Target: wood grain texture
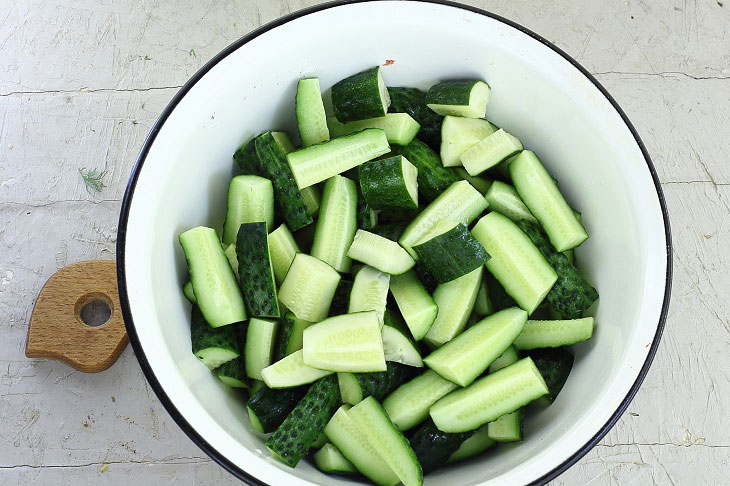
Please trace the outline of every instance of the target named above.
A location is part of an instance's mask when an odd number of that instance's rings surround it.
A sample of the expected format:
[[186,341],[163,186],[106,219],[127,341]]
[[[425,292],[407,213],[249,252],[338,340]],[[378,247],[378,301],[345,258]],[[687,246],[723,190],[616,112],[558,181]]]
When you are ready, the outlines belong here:
[[[116,266],[115,261],[88,260],[63,267],[49,278],[37,297],[29,323],[25,354],[30,358],[53,358],[64,362],[76,369],[89,373],[96,373],[105,370],[115,362],[128,342],[117,291]],[[82,308],[95,301],[101,301],[111,310],[107,322],[95,327],[85,325],[81,315]]]
[[[131,476],[140,484],[240,484],[193,445],[171,420],[150,390],[130,349],[123,352],[115,366],[91,376],[56,361],[24,358],[25,339],[33,301],[45,281],[59,268],[76,260],[113,259],[120,199],[140,146],[156,117],[176,91],[208,59],[239,36],[283,14],[317,3],[310,0],[198,0],[194,1],[128,0],[101,2],[93,0],[10,0],[0,3],[0,58],[7,67],[0,72],[0,315],[0,484],[128,484]],[[608,88],[634,123],[652,155],[668,201],[674,239],[674,290],[665,332],[654,364],[628,411],[600,444],[553,483],[557,485],[726,485],[730,476],[730,293],[730,136],[730,35],[730,2],[726,0],[626,0],[621,2],[557,0],[476,0],[466,2],[495,12],[535,30],[576,58]],[[107,187],[99,194],[88,194],[76,170],[81,167],[108,168]]]

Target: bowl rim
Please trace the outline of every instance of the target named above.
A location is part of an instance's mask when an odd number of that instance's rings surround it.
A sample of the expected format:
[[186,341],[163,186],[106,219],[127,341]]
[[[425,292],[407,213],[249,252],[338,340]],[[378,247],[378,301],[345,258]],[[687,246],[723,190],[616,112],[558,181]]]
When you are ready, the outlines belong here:
[[[189,91],[207,72],[233,52],[264,33],[298,18],[321,11],[349,4],[372,2],[380,0],[335,0],[296,11],[271,21],[236,40],[217,54],[197,71],[179,90],[161,113],[144,142],[128,181],[121,206],[116,247],[118,292],[121,309],[128,337],[145,377],[163,406],[183,432],[205,453],[234,476],[248,484],[259,486],[269,486],[239,467],[218,451],[199,434],[182,415],[162,387],[143,350],[132,318],[126,284],[125,263],[126,230],[133,196],[140,173],[149,151],[166,120]],[[482,15],[503,23],[533,38],[554,51],[570,63],[592,83],[614,108],[630,131],[644,158],[653,181],[663,218],[667,256],[666,277],[663,301],[658,323],[648,354],[634,382],[624,398],[606,423],[602,425],[595,435],[562,463],[532,482],[531,485],[545,484],[558,476],[578,461],[603,438],[623,414],[639,389],[654,359],[664,328],[668,312],[673,275],[672,258],[673,251],[668,211],[663,191],[655,168],[644,144],[635,128],[623,110],[611,95],[589,71],[564,51],[535,32],[515,22],[483,9],[447,0],[410,0],[418,2],[442,5],[465,10]]]

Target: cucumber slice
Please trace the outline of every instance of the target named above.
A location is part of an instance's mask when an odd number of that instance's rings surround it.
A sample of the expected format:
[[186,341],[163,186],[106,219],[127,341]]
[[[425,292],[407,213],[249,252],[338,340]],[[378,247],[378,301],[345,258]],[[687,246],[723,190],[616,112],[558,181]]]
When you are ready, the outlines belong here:
[[484,317],[496,311],[489,296],[486,275],[484,275],[479,288],[473,311],[477,316]]
[[276,282],[279,286],[283,281],[296,254],[301,251],[293,236],[285,224],[282,224],[275,230],[269,234],[267,238],[268,242],[270,259],[272,266]]
[[549,393],[535,402],[536,403],[544,402],[543,405],[548,405],[554,401],[566,382],[573,366],[574,358],[568,348],[553,348],[537,349],[525,352],[534,362],[544,379],[548,387]]
[[369,128],[377,128],[383,130],[389,143],[400,145],[407,145],[415,138],[420,128],[419,123],[406,113],[388,113],[381,117],[372,118],[341,124],[336,117],[328,117],[327,122],[330,131],[333,137],[345,136],[358,131]]
[[484,425],[478,429],[467,439],[459,447],[449,458],[447,463],[452,463],[462,461],[475,456],[487,450],[496,444],[496,442],[488,436],[488,425]]
[[423,367],[423,361],[412,337],[401,317],[395,312],[387,308],[384,317],[384,325],[382,329],[382,335],[384,351],[386,361],[392,361],[415,367]]
[[440,115],[452,115],[470,118],[483,118],[486,113],[486,108],[490,95],[490,86],[482,80],[459,80],[438,83],[430,88],[426,96],[426,102],[428,107]]
[[350,296],[348,312],[353,313],[369,311],[375,311],[381,326],[387,302],[387,296],[389,285],[390,275],[379,271],[373,267],[365,266],[356,273]]
[[342,279],[339,283],[335,292],[330,308],[328,316],[332,316],[344,314],[348,312],[349,301],[353,283],[352,281]]
[[417,121],[421,127],[417,135],[418,139],[435,149],[438,149],[440,142],[440,134],[443,117],[434,112],[426,106],[425,99],[426,93],[415,88],[403,87],[397,87],[395,88],[388,88],[391,100],[391,105],[389,111],[395,113],[403,112],[407,113]]
[[301,399],[306,392],[306,387],[302,387],[283,389],[272,389],[262,385],[252,394],[247,403],[247,409],[253,428],[262,433],[268,433],[272,432],[278,428]]
[[485,196],[489,204],[489,208],[500,213],[514,221],[527,220],[536,223],[537,221],[529,210],[521,200],[516,190],[510,185],[500,181],[494,181],[487,192]]
[[488,434],[490,438],[497,442],[505,443],[521,441],[523,438],[523,410],[520,409],[516,411],[502,416],[496,420],[487,424]]
[[255,138],[253,138],[239,147],[234,154],[233,157],[243,175],[258,175],[261,170],[255,147]]
[[398,242],[410,253],[412,257],[417,258],[417,253],[411,248],[437,227],[447,221],[451,221],[467,225],[479,216],[487,207],[488,203],[484,197],[466,181],[459,181],[453,183],[439,196],[424,209],[408,226]]
[[515,307],[498,312],[482,320],[439,348],[423,359],[427,366],[435,371],[441,376],[452,382],[464,387],[470,384],[487,369],[492,362],[502,355],[523,329],[527,320],[527,313],[521,309]]
[[411,163],[416,167],[418,172],[417,177],[419,192],[426,201],[433,201],[454,182],[459,180],[453,173],[443,166],[438,154],[422,141],[415,139],[405,146],[396,146],[392,147],[395,154],[404,156]]
[[274,195],[272,182],[265,178],[253,175],[241,175],[233,178],[229,184],[226,218],[224,224],[222,242],[227,245],[236,242],[239,228],[241,224],[262,221],[266,223],[267,232],[272,228],[274,217]]
[[287,312],[282,318],[279,323],[279,330],[274,355],[274,361],[277,361],[297,351],[302,349],[303,343],[303,331],[313,323],[298,318],[291,312]]
[[343,402],[354,405],[358,403],[368,396],[373,396],[380,401],[393,391],[399,386],[406,382],[413,377],[413,369],[407,366],[398,363],[388,362],[386,371],[380,372],[358,373],[338,373],[338,380],[341,398]]
[[557,274],[532,242],[518,226],[505,216],[495,212],[490,212],[477,223],[472,230],[472,234],[484,247],[492,257],[486,264],[487,269],[499,281],[506,291],[528,314],[532,314],[545,297],[557,280]]
[[425,337],[437,316],[438,311],[438,307],[431,296],[426,290],[413,269],[401,275],[392,276],[390,280],[390,290],[405,321],[415,340],[420,341]]
[[448,433],[440,431],[435,425],[432,420],[427,420],[418,427],[409,438],[409,442],[416,455],[425,475],[447,463],[450,456],[459,448],[461,444],[473,434],[473,431],[462,433]]
[[347,475],[355,475],[359,474],[357,468],[348,460],[341,453],[333,444],[327,443],[313,455],[313,459],[316,466],[320,471],[330,474]]
[[265,444],[275,457],[291,467],[295,467],[301,458],[305,456],[323,431],[326,425],[339,406],[339,392],[336,378],[332,376],[326,376],[312,385],[290,414],[269,438]]
[[495,360],[490,364],[488,369],[489,373],[493,373],[512,364],[513,364],[519,360],[519,357],[516,350],[514,346],[510,345],[502,354],[502,355]]
[[466,118],[448,115],[444,117],[441,128],[441,137],[440,156],[445,167],[462,166],[460,156],[467,150],[495,132],[492,126],[488,121],[478,118]]
[[250,318],[246,335],[244,356],[245,360],[246,373],[248,377],[257,380],[262,380],[262,370],[270,365],[273,359],[273,351],[278,323],[274,321],[256,318]]
[[594,326],[594,317],[586,317],[582,318],[569,320],[533,320],[527,321],[522,332],[514,342],[514,346],[518,349],[525,350],[539,348],[547,348],[564,346],[573,344],[587,340],[592,337]]
[[191,280],[189,279],[188,279],[183,287],[183,293],[187,300],[192,304],[196,304],[196,300]]
[[490,256],[484,248],[469,232],[464,224],[447,221],[435,229],[420,242],[412,247],[418,256],[420,261],[440,283],[446,283],[469,273],[487,262]]
[[463,331],[474,307],[477,295],[483,275],[483,267],[479,267],[468,274],[446,283],[438,285],[432,296],[438,307],[438,314],[424,339],[431,347],[438,347],[449,341]]
[[358,426],[368,440],[380,451],[385,462],[402,482],[404,486],[421,486],[423,482],[423,472],[416,456],[408,441],[391,421],[381,405],[371,396],[366,398],[347,412],[352,421]]
[[248,314],[254,317],[262,317],[279,318],[280,314],[272,265],[270,261],[267,237],[266,223],[261,222],[245,223],[240,225],[236,247],[237,260],[239,264],[239,285],[244,296]]
[[315,234],[311,250],[311,255],[321,260],[340,272],[348,272],[352,261],[346,254],[352,242],[356,227],[357,191],[355,183],[348,178],[337,175],[325,181],[322,203],[319,217],[316,224]]
[[517,138],[501,129],[500,129],[463,152],[460,157],[460,161],[466,170],[470,175],[475,176],[495,166],[524,149],[521,143]]
[[530,402],[548,393],[546,384],[530,357],[521,360],[514,364],[479,379],[466,388],[454,391],[434,404],[429,411],[431,417],[439,429],[446,432],[464,432],[477,429],[483,424],[494,421],[503,415],[513,412]]
[[332,374],[332,372],[320,369],[314,368],[306,364],[303,359],[303,350],[299,350],[268,366],[261,371],[261,377],[268,387],[273,388],[288,388],[301,386],[315,381],[325,376]]
[[300,191],[302,198],[307,209],[308,214],[315,218],[319,212],[321,203],[322,195],[320,190],[318,186],[314,185],[305,188]]
[[339,273],[329,265],[314,257],[299,252],[295,257],[285,278],[279,290],[279,300],[299,318],[312,322],[318,322],[326,318],[336,289],[340,279]]
[[207,367],[211,370],[219,366],[240,356],[240,349],[236,326],[225,326],[216,328],[212,328],[205,320],[200,310],[197,306],[193,306],[191,312],[191,342],[193,354]]
[[236,254],[236,243],[231,244],[224,247],[224,253],[234,273],[234,275],[238,276],[238,268],[239,268],[237,255]]
[[401,155],[364,163],[359,168],[359,179],[361,191],[370,208],[381,209],[389,207],[418,208],[418,199],[417,168]]
[[248,388],[249,386],[248,380],[245,375],[244,366],[245,368],[244,361],[240,356],[224,363],[214,370],[219,380],[228,386],[234,388]]
[[179,241],[184,251],[188,266],[196,300],[205,319],[211,327],[218,327],[237,322],[245,321],[247,317],[243,298],[234,274],[224,253],[216,232],[211,228],[200,226],[189,230],[179,235]]
[[524,151],[510,161],[509,168],[511,178],[520,197],[545,230],[554,248],[560,252],[576,247],[588,238],[585,228],[577,218],[556,185],[552,178],[534,152]]
[[364,372],[385,371],[386,369],[381,332],[381,324],[375,312],[369,311],[332,317],[309,327],[303,333],[303,359],[305,364],[323,370],[342,372]]
[[400,430],[405,431],[419,424],[428,418],[431,406],[444,396],[456,389],[457,385],[446,380],[432,370],[427,370],[426,372],[399,387],[383,401],[383,407],[393,422]]
[[377,448],[369,440],[358,424],[349,417],[346,405],[337,410],[327,425],[324,430],[327,437],[360,472],[378,485],[385,486],[394,486],[401,481],[387,464]]
[[347,252],[348,257],[366,264],[388,274],[395,275],[399,275],[405,273],[415,265],[415,261],[411,257],[398,243],[373,233],[358,229],[350,246]]
[[297,184],[300,189],[323,181],[391,151],[383,129],[366,129],[359,132],[288,153],[286,157]]
[[319,78],[307,78],[299,81],[297,85],[296,102],[295,108],[298,128],[303,146],[305,147],[330,140],[330,136],[327,125],[326,116],[321,94]]
[[390,97],[379,66],[374,66],[340,81],[332,86],[332,103],[336,119],[343,123],[384,116],[390,105]]
[[490,187],[493,181],[493,179],[482,175],[478,176],[472,176],[462,167],[459,167],[451,169],[459,179],[468,181],[471,185],[475,187],[481,194],[485,195]]

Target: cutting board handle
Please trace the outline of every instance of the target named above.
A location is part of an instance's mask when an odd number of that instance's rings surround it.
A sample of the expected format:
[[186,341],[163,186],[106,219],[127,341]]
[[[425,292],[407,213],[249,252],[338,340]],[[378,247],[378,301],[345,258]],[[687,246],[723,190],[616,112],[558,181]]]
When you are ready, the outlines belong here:
[[[39,293],[31,316],[26,345],[26,356],[32,358],[53,358],[64,362],[76,369],[89,373],[99,372],[108,368],[116,361],[128,342],[119,302],[116,274],[116,261],[90,260],[72,264],[62,268],[50,277]],[[81,317],[81,309],[87,304],[94,301],[100,301],[108,306],[111,312],[109,319],[104,324],[94,327],[85,324]]]

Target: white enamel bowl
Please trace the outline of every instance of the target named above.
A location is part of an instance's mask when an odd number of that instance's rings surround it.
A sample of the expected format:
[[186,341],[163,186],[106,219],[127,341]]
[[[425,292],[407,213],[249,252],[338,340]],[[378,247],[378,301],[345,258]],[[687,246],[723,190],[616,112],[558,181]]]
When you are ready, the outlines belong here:
[[528,147],[538,153],[573,206],[582,212],[591,238],[576,251],[580,266],[600,292],[595,338],[576,347],[576,363],[566,385],[555,403],[526,420],[524,442],[427,475],[425,485],[513,485],[544,482],[559,474],[589,450],[613,425],[635,394],[655,352],[666,315],[671,278],[669,228],[662,193],[648,155],[625,115],[600,85],[572,59],[536,34],[494,15],[467,7],[441,3],[382,1],[324,5],[287,16],[244,37],[220,53],[185,85],[161,116],[147,140],[129,182],[120,219],[117,257],[120,298],[130,340],[149,382],[171,415],[192,440],[221,465],[249,483],[277,486],[314,484],[345,485],[353,481],[323,475],[304,460],[295,470],[271,460],[261,440],[253,434],[240,399],[216,379],[190,352],[189,308],[180,291],[187,269],[176,235],[195,225],[221,226],[234,149],[254,134],[274,127],[295,133],[293,106],[296,80],[306,76],[319,76],[324,89],[346,76],[389,59],[396,62],[383,68],[387,85],[427,87],[438,79],[465,77],[485,78],[493,89],[487,117],[518,137]]

